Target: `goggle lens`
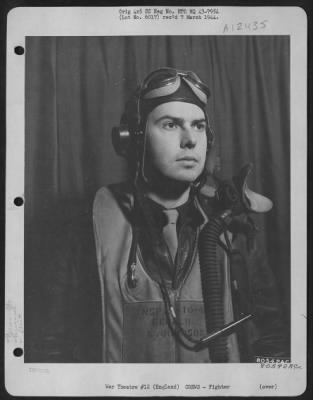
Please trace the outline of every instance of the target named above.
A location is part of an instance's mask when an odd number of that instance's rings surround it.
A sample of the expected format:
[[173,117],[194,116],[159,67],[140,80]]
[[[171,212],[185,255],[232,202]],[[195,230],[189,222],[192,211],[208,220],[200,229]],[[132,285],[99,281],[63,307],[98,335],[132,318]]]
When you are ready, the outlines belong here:
[[145,94],[152,90],[161,88],[170,85],[175,84],[180,77],[184,78],[204,93],[208,97],[210,96],[210,92],[209,88],[205,85],[195,73],[191,71],[184,71],[171,68],[161,68],[158,70],[154,71],[146,77],[143,83],[142,88],[143,94]]

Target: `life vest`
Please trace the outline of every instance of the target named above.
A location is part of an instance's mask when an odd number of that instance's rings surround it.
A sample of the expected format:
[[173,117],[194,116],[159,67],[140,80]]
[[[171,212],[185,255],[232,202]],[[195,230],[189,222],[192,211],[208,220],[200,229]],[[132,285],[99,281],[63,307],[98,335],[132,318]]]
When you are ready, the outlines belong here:
[[[93,210],[93,216],[98,268],[101,290],[102,312],[102,362],[149,363],[210,363],[210,356],[207,348],[196,352],[185,348],[174,337],[168,325],[163,298],[158,282],[153,279],[144,267],[144,262],[139,246],[136,257],[136,277],[137,283],[135,287],[130,287],[127,280],[127,268],[132,239],[132,227],[127,215],[133,204],[133,197],[131,193],[120,191],[119,200],[108,187],[103,187],[96,194]],[[181,326],[195,339],[199,339],[207,334],[205,323],[198,253],[195,247],[193,258],[185,277],[176,289],[169,289],[169,296]],[[222,272],[223,282],[224,316],[225,324],[234,321],[234,314],[231,293],[231,287],[228,257],[223,249],[219,246],[217,257]],[[240,362],[240,358],[237,334],[233,333],[227,337],[228,358],[230,362]]]

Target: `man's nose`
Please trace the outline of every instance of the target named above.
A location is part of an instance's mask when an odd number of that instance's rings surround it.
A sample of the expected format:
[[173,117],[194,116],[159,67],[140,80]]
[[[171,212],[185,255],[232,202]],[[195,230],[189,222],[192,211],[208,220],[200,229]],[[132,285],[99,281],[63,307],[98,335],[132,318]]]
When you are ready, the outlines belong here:
[[185,126],[182,128],[181,137],[181,147],[184,148],[191,148],[195,147],[196,143],[196,136],[192,129],[193,128],[189,126]]

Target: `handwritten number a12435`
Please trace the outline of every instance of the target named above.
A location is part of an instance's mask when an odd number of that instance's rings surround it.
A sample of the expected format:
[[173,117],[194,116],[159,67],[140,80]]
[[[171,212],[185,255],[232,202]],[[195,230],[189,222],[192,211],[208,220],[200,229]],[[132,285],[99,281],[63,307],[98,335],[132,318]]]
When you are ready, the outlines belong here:
[[225,24],[224,26],[223,33],[233,32],[238,31],[253,31],[265,29],[267,26],[267,20],[261,20],[263,21],[244,22],[240,22],[233,24]]

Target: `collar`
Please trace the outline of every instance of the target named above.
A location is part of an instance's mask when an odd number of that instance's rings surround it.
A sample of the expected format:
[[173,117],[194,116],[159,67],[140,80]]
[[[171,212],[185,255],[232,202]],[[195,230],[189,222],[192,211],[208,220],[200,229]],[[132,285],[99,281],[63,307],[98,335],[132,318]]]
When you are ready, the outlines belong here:
[[[204,213],[200,209],[199,205],[196,200],[196,197],[190,195],[188,201],[176,208],[178,212],[179,216],[177,222],[177,230],[179,231],[182,226],[187,223],[195,227],[201,226],[205,221]],[[163,206],[149,198],[147,198],[147,204],[151,211],[158,230],[162,230],[166,223],[166,219],[163,210],[166,210]]]
[[[191,191],[188,201],[179,207],[178,210],[183,221],[185,217],[188,217],[195,226],[200,226],[200,230],[212,215],[214,215],[215,205],[213,197],[214,193],[214,189],[209,186],[205,186],[204,189],[197,193]],[[132,223],[143,224],[143,220],[134,222],[132,212],[134,205],[134,196],[133,194],[135,189],[132,183],[122,183],[108,185],[115,198],[128,220]],[[151,204],[152,211],[155,216],[156,223],[164,221],[163,213],[161,219],[160,216],[163,207],[147,197],[147,203]],[[164,223],[159,225],[161,230],[164,225]]]

